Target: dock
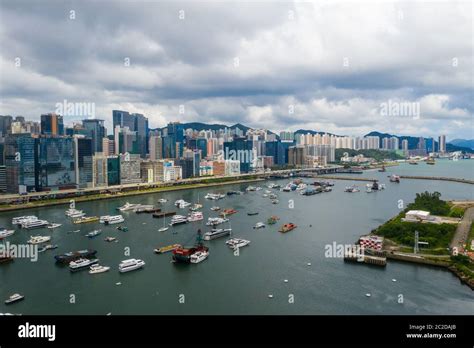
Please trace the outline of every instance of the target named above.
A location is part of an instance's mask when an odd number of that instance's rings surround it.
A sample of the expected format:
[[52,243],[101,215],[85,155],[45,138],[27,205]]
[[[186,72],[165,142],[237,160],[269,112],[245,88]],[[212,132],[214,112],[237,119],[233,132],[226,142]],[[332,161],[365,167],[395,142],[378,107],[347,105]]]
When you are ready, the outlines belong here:
[[344,262],[355,262],[384,267],[387,265],[387,259],[386,255],[384,251],[378,251],[370,249],[364,249],[364,252],[361,256],[357,251],[358,246],[354,245],[352,249],[345,252],[344,255]]
[[164,218],[164,217],[176,215],[176,212],[156,212],[158,213],[153,213],[153,218]]

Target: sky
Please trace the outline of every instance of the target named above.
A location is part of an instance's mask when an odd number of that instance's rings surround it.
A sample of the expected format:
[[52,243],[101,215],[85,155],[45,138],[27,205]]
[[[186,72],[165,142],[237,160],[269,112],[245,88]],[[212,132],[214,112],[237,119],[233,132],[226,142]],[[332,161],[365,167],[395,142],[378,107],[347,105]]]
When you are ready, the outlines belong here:
[[[0,0],[0,115],[21,115],[37,121],[42,113],[56,112],[58,103],[87,103],[94,106],[96,118],[105,119],[111,134],[112,109],[141,113],[149,118],[150,128],[161,127],[172,121],[220,123],[229,125],[241,123],[251,127],[270,129],[274,131],[308,129],[343,135],[363,135],[373,130],[399,135],[430,136],[447,135],[447,139],[474,138],[473,129],[473,6],[471,1],[325,1],[303,2],[281,1],[207,1],[166,2],[162,1],[73,1],[45,0],[38,2],[15,0]],[[81,119],[80,115],[64,115],[66,125]]]

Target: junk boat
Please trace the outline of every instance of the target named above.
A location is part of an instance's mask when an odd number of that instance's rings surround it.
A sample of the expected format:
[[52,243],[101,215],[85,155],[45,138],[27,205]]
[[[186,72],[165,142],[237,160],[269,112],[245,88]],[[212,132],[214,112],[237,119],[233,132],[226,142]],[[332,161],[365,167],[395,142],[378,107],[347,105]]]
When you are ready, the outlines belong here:
[[198,252],[202,252],[203,251],[208,252],[208,247],[207,247],[202,244],[201,232],[200,228],[197,233],[196,242],[194,246],[189,248],[181,247],[176,248],[173,252],[172,260],[176,263],[188,263],[188,265],[191,261],[191,256],[196,253]]
[[286,223],[288,224],[284,224],[279,230],[279,232],[285,233],[291,231],[297,227],[295,224],[291,223]]
[[94,250],[84,249],[86,250],[82,250],[73,252],[68,252],[64,254],[54,256],[57,262],[64,263],[68,263],[72,261],[76,260],[80,258],[87,258],[95,256],[97,252],[98,251]]
[[170,252],[178,248],[183,247],[179,244],[171,244],[173,245],[163,246],[165,247],[156,248],[155,247],[154,252],[158,254],[162,254],[168,252]]

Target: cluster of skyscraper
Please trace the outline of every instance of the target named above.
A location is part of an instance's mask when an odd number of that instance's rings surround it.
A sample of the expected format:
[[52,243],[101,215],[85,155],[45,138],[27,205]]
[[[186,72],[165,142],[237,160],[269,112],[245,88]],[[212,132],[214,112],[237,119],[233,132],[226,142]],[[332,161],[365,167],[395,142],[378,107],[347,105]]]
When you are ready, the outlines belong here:
[[[202,176],[228,176],[261,171],[269,168],[322,166],[335,161],[335,148],[399,150],[398,137],[380,139],[377,135],[360,138],[335,136],[330,134],[281,132],[279,136],[267,130],[235,126],[231,128],[192,129],[179,122],[171,122],[164,128],[150,129],[147,118],[141,114],[118,110],[112,110],[113,133],[108,135],[102,119],[88,119],[65,128],[62,116],[53,113],[41,115],[40,122],[27,121],[22,117],[0,116],[0,192],[16,193],[133,184],[145,182],[164,182]],[[444,137],[439,141],[440,149],[446,144]],[[401,146],[408,151],[408,145],[404,139]],[[426,152],[424,138],[421,145]]]

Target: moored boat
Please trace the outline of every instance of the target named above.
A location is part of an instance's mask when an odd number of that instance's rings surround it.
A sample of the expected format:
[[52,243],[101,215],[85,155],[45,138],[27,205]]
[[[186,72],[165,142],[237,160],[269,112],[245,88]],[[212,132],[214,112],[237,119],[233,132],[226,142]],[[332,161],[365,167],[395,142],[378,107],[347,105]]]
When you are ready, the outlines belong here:
[[95,274],[102,273],[106,272],[110,270],[110,267],[106,266],[103,266],[98,264],[94,264],[90,266],[89,270],[89,274]]
[[257,222],[255,226],[253,228],[255,229],[264,228],[267,226],[262,222]]
[[31,236],[27,243],[30,244],[34,245],[43,243],[47,242],[51,240],[51,237],[49,236]]
[[84,269],[98,262],[100,260],[96,259],[92,259],[82,258],[77,259],[77,260],[69,262],[69,267],[70,271],[76,271]]
[[1,231],[0,229],[0,240],[10,236],[14,234],[15,231],[13,230],[2,229]]
[[198,251],[190,256],[190,263],[192,263],[196,264],[201,262],[205,260],[209,255],[209,251],[203,250],[199,251]]
[[80,224],[85,223],[96,222],[100,220],[101,219],[97,216],[91,216],[87,217],[83,216],[75,219],[73,221],[74,224]]
[[101,235],[101,230],[96,230],[92,231],[86,234],[85,236],[89,238],[93,238],[99,235],[100,233]]
[[231,215],[237,213],[237,210],[229,208],[228,209],[224,209],[219,215],[224,217],[228,215]]
[[87,258],[95,256],[97,252],[96,250],[84,249],[85,250],[81,250],[73,252],[69,252],[62,254],[54,256],[57,262],[66,263],[76,260],[80,258]]
[[20,294],[16,293],[12,295],[4,302],[6,305],[11,304],[22,300],[26,297]]
[[237,238],[232,238],[226,241],[226,246],[227,244],[229,248],[234,249],[238,249],[242,247],[246,246],[250,244],[250,241],[248,240]]
[[219,228],[221,229],[212,229],[211,231],[207,232],[204,233],[203,238],[205,240],[211,240],[216,239],[221,237],[230,235],[232,231],[232,229],[230,228],[225,229]]
[[124,273],[128,272],[142,268],[145,264],[146,263],[142,260],[138,259],[126,259],[128,260],[124,260],[120,263],[118,268],[120,273]]
[[202,212],[192,212],[187,218],[189,222],[191,222],[203,220],[203,216]]
[[288,224],[284,224],[279,230],[279,232],[285,233],[291,231],[297,227],[298,226],[292,223],[286,223]]
[[173,251],[174,250],[178,248],[183,247],[179,244],[171,244],[173,245],[163,246],[165,247],[155,248],[154,251],[155,253],[160,254]]

